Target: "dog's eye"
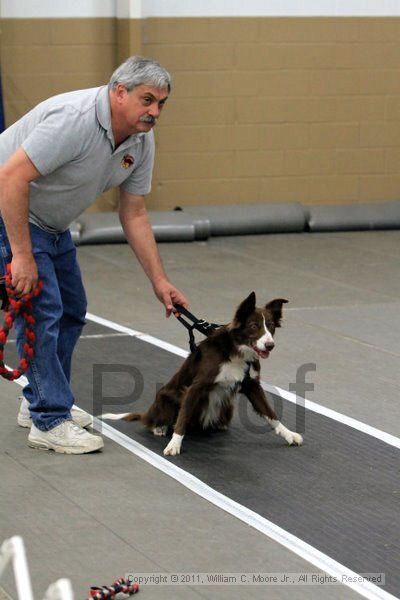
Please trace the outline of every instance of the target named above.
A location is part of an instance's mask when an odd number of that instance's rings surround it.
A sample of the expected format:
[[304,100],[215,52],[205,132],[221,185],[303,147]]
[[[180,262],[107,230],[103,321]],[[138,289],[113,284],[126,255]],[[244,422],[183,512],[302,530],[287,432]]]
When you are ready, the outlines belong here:
[[250,326],[251,330],[258,330],[258,325],[255,323],[251,323]]

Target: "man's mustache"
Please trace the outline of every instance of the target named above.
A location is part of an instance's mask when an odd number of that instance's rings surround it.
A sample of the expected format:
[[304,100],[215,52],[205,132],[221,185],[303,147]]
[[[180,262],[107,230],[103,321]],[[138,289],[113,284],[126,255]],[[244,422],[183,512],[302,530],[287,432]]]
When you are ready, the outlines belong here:
[[151,124],[155,124],[157,122],[157,118],[156,118],[152,116],[148,115],[149,116],[144,116],[140,118],[140,122],[142,122]]

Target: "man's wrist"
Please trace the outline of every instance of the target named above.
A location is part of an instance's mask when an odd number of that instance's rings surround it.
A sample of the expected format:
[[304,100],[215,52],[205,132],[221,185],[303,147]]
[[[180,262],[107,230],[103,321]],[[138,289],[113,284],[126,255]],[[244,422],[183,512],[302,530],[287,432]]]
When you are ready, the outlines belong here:
[[152,283],[154,287],[159,287],[157,286],[162,285],[169,282],[165,274],[164,274],[154,277],[152,277]]
[[29,260],[33,259],[33,254],[32,247],[27,248],[23,249],[19,248],[15,249],[15,248],[11,246],[11,247],[13,258],[20,259],[29,259]]

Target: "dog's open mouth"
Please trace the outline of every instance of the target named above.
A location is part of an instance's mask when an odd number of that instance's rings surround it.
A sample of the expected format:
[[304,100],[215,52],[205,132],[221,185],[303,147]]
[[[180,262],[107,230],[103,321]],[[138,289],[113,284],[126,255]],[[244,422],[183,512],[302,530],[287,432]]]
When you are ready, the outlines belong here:
[[262,350],[258,348],[255,346],[253,346],[252,349],[256,352],[259,357],[263,359],[267,359],[269,357],[270,353],[268,350]]

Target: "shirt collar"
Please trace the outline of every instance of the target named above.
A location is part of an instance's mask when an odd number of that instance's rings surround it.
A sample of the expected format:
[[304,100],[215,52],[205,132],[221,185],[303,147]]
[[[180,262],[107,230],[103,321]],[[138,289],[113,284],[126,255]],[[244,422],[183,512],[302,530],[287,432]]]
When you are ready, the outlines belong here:
[[112,133],[111,120],[111,114],[109,98],[108,91],[108,86],[102,86],[99,90],[96,99],[96,115],[99,122],[102,127],[108,132]]

